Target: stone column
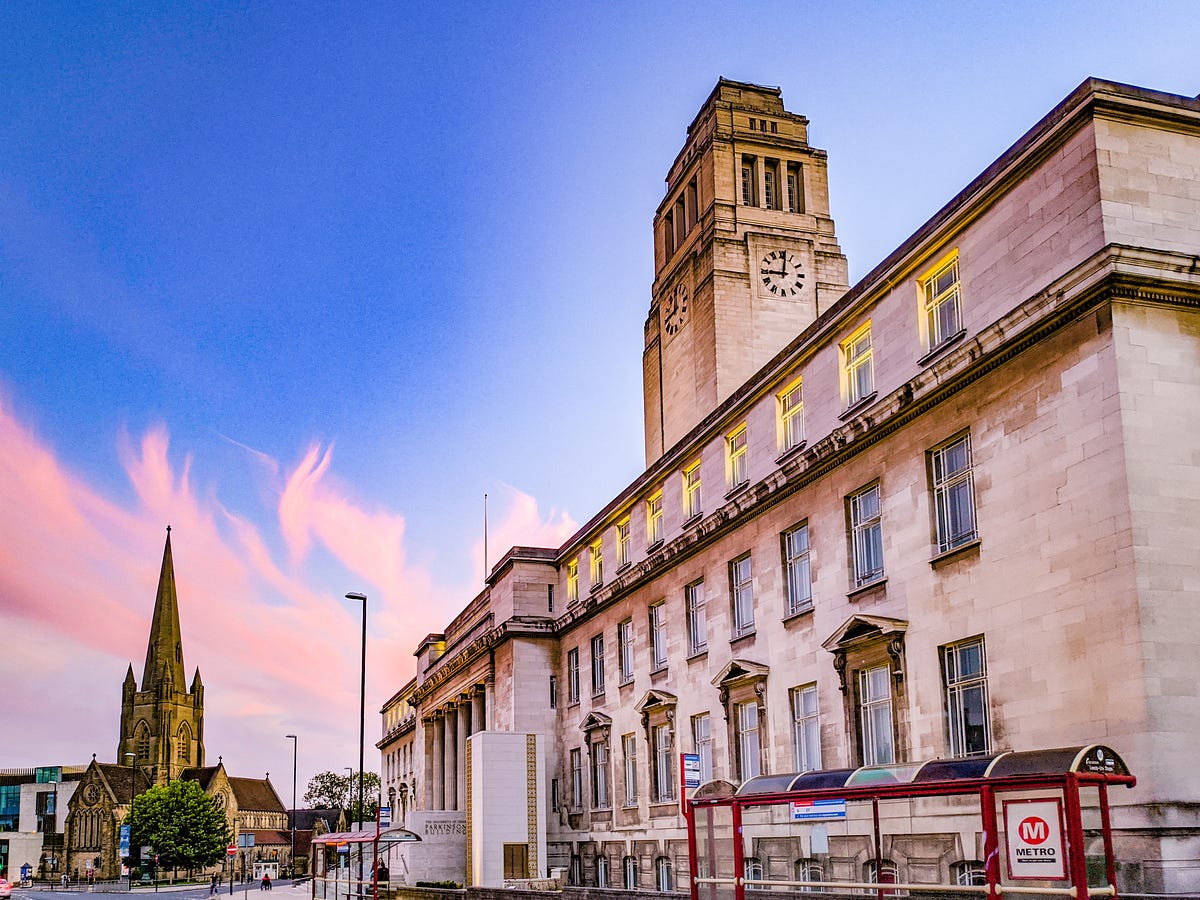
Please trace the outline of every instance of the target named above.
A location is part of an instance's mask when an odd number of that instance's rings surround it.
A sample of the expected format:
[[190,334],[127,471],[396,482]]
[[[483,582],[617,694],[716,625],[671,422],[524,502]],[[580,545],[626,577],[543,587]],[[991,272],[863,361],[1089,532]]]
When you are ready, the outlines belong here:
[[[469,692],[464,692],[459,696],[460,710],[464,711],[465,721],[465,736],[468,737],[474,733],[476,729],[476,724],[473,712],[472,694]],[[460,728],[463,728],[463,720],[460,720]]]
[[430,773],[426,791],[430,804],[431,809],[444,809],[442,787],[444,780],[442,770],[444,751],[444,720],[440,713],[435,713],[431,721],[432,737],[430,759]]
[[494,728],[495,724],[495,709],[494,686],[494,677],[490,675],[486,678],[484,687],[485,691],[484,718],[485,726],[489,728]]
[[444,809],[453,810],[458,809],[457,802],[458,793],[457,780],[457,717],[452,703],[446,706],[444,718],[445,725],[444,764],[443,768],[444,778]]
[[485,696],[481,686],[476,685],[473,691],[472,699],[473,715],[473,726],[475,731],[484,731],[488,726],[488,722],[485,717]]
[[459,702],[457,706],[456,778],[457,787],[456,809],[466,810],[466,741],[469,723],[468,708],[465,703]]

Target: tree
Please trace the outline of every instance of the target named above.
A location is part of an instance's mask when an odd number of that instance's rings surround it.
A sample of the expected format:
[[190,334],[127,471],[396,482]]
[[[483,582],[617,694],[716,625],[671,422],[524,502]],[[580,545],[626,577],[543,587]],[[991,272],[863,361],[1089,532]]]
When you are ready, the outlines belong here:
[[318,773],[310,778],[303,797],[304,802],[311,808],[338,808],[346,810],[348,819],[352,821],[370,821],[375,818],[377,809],[381,783],[378,774],[371,772],[364,772],[363,781],[364,804],[366,813],[365,817],[358,814],[358,788],[357,771],[352,775],[340,775],[331,771]]
[[160,867],[194,869],[210,865],[223,858],[231,836],[225,814],[216,799],[207,795],[197,782],[180,780],[153,787],[134,799],[127,821],[131,826],[131,839],[133,846],[152,846]]

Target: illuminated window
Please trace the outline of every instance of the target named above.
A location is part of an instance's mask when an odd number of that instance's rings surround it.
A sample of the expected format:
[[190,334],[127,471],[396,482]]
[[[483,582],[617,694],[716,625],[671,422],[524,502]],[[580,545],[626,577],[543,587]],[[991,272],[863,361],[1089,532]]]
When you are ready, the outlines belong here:
[[647,546],[653,546],[663,540],[663,501],[662,490],[653,493],[646,501],[647,521]]
[[735,705],[736,721],[737,759],[740,780],[744,781],[761,774],[761,762],[758,706],[756,701],[752,700]]
[[698,460],[682,472],[683,488],[683,511],[684,519],[688,520],[700,514],[702,510],[701,503],[701,481],[700,462]]
[[881,579],[884,574],[882,546],[880,489],[877,483],[849,496],[848,501],[853,563],[854,585],[860,587]]
[[730,583],[733,617],[733,637],[739,637],[754,630],[754,602],[751,555],[747,554],[730,563]]
[[742,425],[726,437],[728,487],[732,489],[746,482],[748,478],[747,469],[747,433],[746,426]]
[[969,435],[963,435],[930,452],[930,471],[932,483],[938,551],[945,552],[975,540],[977,536],[973,482],[973,468]]
[[569,605],[578,601],[579,597],[579,568],[578,559],[567,562],[567,599]]
[[927,349],[932,350],[962,331],[959,271],[957,256],[942,264],[931,274],[919,280],[923,300],[924,320]]
[[707,649],[707,629],[704,582],[701,580],[685,586],[685,599],[688,627],[690,655]]
[[863,760],[864,765],[879,765],[895,763],[894,732],[890,666],[883,665],[859,671],[858,678],[860,720]]
[[873,357],[870,323],[867,323],[840,345],[843,365],[845,405],[848,409],[874,392]]
[[[624,796],[626,806],[636,806],[638,797],[637,784],[637,767],[636,736],[632,734],[627,734],[622,736]],[[632,886],[627,882],[626,887]],[[635,871],[635,884],[636,882],[636,869]]]
[[605,691],[604,652],[604,640],[603,635],[596,635],[591,640],[591,670],[592,692],[593,696],[602,695]]
[[802,444],[805,440],[803,409],[802,384],[800,379],[796,379],[778,394],[779,438],[781,452],[785,452]]
[[579,652],[578,648],[574,648],[568,651],[567,657],[568,699],[569,704],[575,704],[579,702],[580,696],[579,669]]
[[987,753],[991,749],[986,661],[983,638],[979,638],[943,647],[943,664],[950,752],[951,757]]
[[807,523],[796,526],[782,534],[782,548],[787,596],[786,601],[786,615],[794,615],[812,608],[810,552],[808,528]]
[[618,571],[630,563],[631,520],[628,516],[616,523],[617,549],[617,559]]
[[667,664],[667,648],[666,619],[664,605],[661,601],[650,606],[648,610],[650,637],[652,656],[652,671],[663,669]]
[[791,694],[794,740],[794,764],[797,772],[821,769],[820,721],[819,717],[817,687],[815,683],[792,689]]
[[591,579],[591,586],[594,588],[603,585],[603,557],[602,540],[599,539],[590,545]]
[[620,622],[617,627],[619,676],[621,685],[633,680],[633,624],[631,618]]
[[672,751],[673,738],[669,724],[651,726],[651,740],[654,753],[654,767],[653,802],[666,802],[674,799],[674,755]]
[[700,763],[700,779],[702,784],[713,779],[711,721],[708,712],[691,717],[694,752],[698,755]]

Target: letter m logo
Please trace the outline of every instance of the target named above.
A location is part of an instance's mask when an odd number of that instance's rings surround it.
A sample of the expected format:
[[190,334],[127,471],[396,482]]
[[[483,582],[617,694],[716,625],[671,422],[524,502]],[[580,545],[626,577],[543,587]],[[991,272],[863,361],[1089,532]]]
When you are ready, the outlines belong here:
[[1029,844],[1036,845],[1042,844],[1049,837],[1049,827],[1045,820],[1035,816],[1030,816],[1021,821],[1018,827],[1018,833],[1022,841]]

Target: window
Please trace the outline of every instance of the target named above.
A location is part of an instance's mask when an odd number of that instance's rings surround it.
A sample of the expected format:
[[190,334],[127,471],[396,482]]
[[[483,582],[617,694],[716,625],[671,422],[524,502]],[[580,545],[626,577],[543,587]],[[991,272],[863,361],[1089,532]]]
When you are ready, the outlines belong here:
[[708,712],[693,716],[691,720],[694,752],[699,756],[700,764],[700,776],[701,784],[713,780],[711,721]]
[[758,706],[756,701],[752,700],[735,705],[737,732],[737,759],[740,779],[744,781],[761,773],[761,762]]
[[853,563],[854,587],[861,587],[882,578],[884,573],[882,546],[880,491],[878,484],[874,484],[848,497]]
[[686,521],[701,514],[701,481],[700,462],[697,461],[683,471],[683,513]]
[[982,886],[987,884],[984,862],[974,860],[972,861],[961,861],[952,865],[952,874],[956,885],[965,886]]
[[572,807],[578,809],[583,807],[583,775],[582,752],[580,748],[570,749],[571,782],[572,788]]
[[182,723],[177,732],[177,760],[185,764],[190,764],[191,756],[191,733],[186,723]]
[[146,724],[142,721],[137,728],[135,739],[135,749],[138,761],[148,761],[150,754],[150,735],[149,730]]
[[626,806],[636,806],[638,797],[637,784],[637,765],[636,738],[634,734],[627,734],[622,736],[623,774],[624,801]]
[[655,861],[656,883],[656,889],[660,892],[670,892],[674,890],[672,869],[669,858],[665,857],[658,857]]
[[727,473],[728,487],[731,489],[743,484],[748,480],[747,468],[747,435],[746,426],[742,425],[727,436],[726,440],[727,448]]
[[633,624],[631,618],[617,624],[618,648],[619,677],[621,685],[633,680]]
[[547,606],[548,612],[553,613],[554,611],[554,584],[547,584]]
[[843,362],[845,405],[848,409],[874,392],[873,371],[873,361],[870,322],[856,332],[841,345],[841,351]]
[[631,529],[631,522],[628,516],[617,523],[616,527],[617,545],[617,564],[619,570],[631,562],[630,551]]
[[942,648],[945,685],[950,756],[958,756],[986,753],[991,749],[985,647],[981,637]]
[[654,755],[654,769],[653,802],[666,802],[674,799],[674,773],[671,726],[667,724],[651,726],[651,737]]
[[786,387],[778,395],[778,403],[780,451],[785,452],[805,442],[803,412],[802,381],[798,379]]
[[751,156],[743,156],[741,164],[741,199],[742,205],[751,206],[757,206],[757,184],[755,158]]
[[600,587],[603,583],[603,553],[601,540],[597,540],[590,545],[591,577],[591,584],[592,588]]
[[558,810],[560,806],[559,779],[557,778],[551,778],[551,806],[552,810]]
[[568,874],[568,881],[571,886],[582,886],[582,859],[577,853],[571,856]]
[[638,871],[637,860],[635,856],[627,856],[623,858],[622,865],[624,888],[632,890],[638,888]]
[[764,206],[768,209],[777,209],[776,173],[773,167],[767,166],[764,170]]
[[927,277],[920,280],[923,303],[927,349],[932,350],[962,331],[958,260],[957,256],[943,264]]
[[567,600],[569,605],[578,601],[579,597],[579,568],[578,559],[568,562],[567,567]]
[[608,856],[601,855],[596,858],[596,873],[597,887],[604,888],[610,887],[610,870]]
[[973,469],[969,434],[965,434],[930,452],[930,461],[938,551],[944,553],[977,539],[973,490]]
[[579,669],[579,652],[578,648],[574,648],[568,651],[567,658],[568,693],[568,702],[572,705],[578,703],[580,698]]
[[812,608],[810,553],[808,526],[804,523],[793,528],[782,535],[782,548],[787,596],[786,603],[787,616],[793,615]]
[[791,162],[787,168],[787,192],[788,212],[803,212],[803,198],[800,165]]
[[730,580],[733,614],[733,637],[739,637],[754,631],[753,585],[750,553],[730,563]]
[[707,628],[705,602],[704,582],[701,580],[685,586],[685,599],[687,615],[690,653],[695,654],[707,649]]
[[884,665],[859,671],[859,691],[860,721],[863,761],[864,766],[895,763],[892,703],[890,684],[890,666]]
[[610,808],[611,804],[609,792],[609,752],[607,740],[598,740],[592,744],[592,802],[593,808],[602,809]]
[[[756,857],[747,857],[744,862],[744,877],[747,882],[762,882],[764,879],[764,870],[761,860]],[[765,885],[758,883],[746,883],[746,890],[761,890],[765,888]]]
[[661,601],[650,606],[648,611],[649,619],[650,640],[652,655],[652,670],[657,671],[667,666],[667,647],[666,622],[664,605]]
[[558,692],[557,679],[555,675],[551,675],[549,678],[549,706],[552,710],[557,708]]
[[[871,858],[864,865],[864,879],[867,883],[876,884],[896,884],[898,879],[898,871],[896,865],[890,860],[885,859],[879,862]],[[895,891],[884,892],[884,896],[898,896]]]
[[797,772],[822,769],[821,756],[820,726],[817,687],[815,683],[791,689],[794,743],[794,764]]
[[663,499],[661,489],[649,497],[646,502],[647,518],[647,546],[653,546],[663,540]]
[[528,844],[504,843],[503,848],[503,855],[504,875],[505,879],[522,879],[528,876]]
[[[824,870],[820,859],[802,858],[796,860],[793,867],[793,876],[795,881],[800,882],[819,883],[824,881]],[[797,889],[803,892],[810,892],[818,889],[815,885],[810,884]]]
[[593,696],[603,695],[605,689],[604,656],[604,640],[603,635],[596,635],[591,640],[591,672],[592,692]]

